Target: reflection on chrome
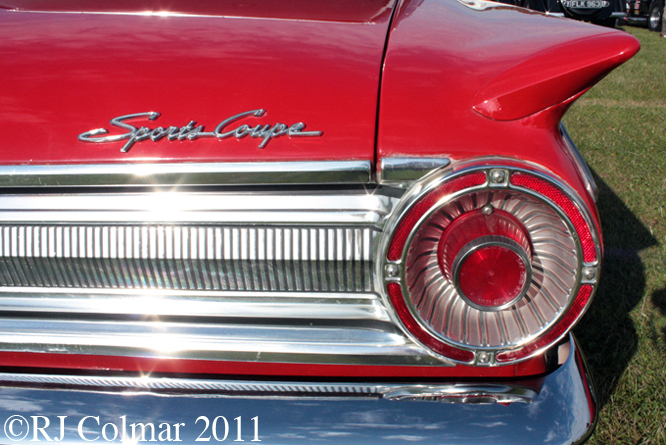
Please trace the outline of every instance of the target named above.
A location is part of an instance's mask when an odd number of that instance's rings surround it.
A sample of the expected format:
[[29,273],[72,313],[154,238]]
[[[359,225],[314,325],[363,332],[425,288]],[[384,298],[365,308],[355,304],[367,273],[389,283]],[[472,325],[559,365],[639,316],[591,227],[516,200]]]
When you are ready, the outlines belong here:
[[[156,377],[151,377],[151,372],[143,371],[139,377],[124,376],[91,376],[0,373],[0,383],[33,383],[82,388],[93,390],[108,388],[131,390],[148,390],[159,393],[175,390],[189,391],[196,390],[199,395],[222,394],[240,396],[250,394],[277,397],[310,397],[333,396],[343,398],[351,396],[357,397],[380,398],[396,401],[432,401],[453,404],[533,403],[539,396],[540,385],[536,383],[504,384],[497,383],[439,384],[423,385],[415,384],[359,383],[326,383],[279,381],[217,380]],[[373,413],[364,413],[366,419],[370,419]]]
[[365,184],[370,183],[371,173],[371,161],[296,161],[294,162],[239,162],[217,163],[148,163],[57,165],[20,165],[0,166],[0,186],[7,187],[90,186],[178,186],[205,185],[310,184],[340,184],[344,183]]
[[[381,395],[397,385],[319,382],[193,379],[166,379],[162,377],[147,377],[149,369],[141,376],[78,376],[35,374],[0,374],[0,417],[5,419],[18,412],[25,416],[40,415],[55,419],[60,415],[69,415],[74,424],[85,416],[100,416],[100,423],[115,422],[123,415],[135,422],[185,422],[190,428],[199,415],[258,416],[260,420],[260,438],[264,443],[310,441],[328,436],[340,443],[340,436],[348,443],[380,444],[384,438],[423,438],[423,443],[444,443],[458,445],[487,442],[499,445],[510,443],[565,445],[579,443],[589,435],[595,423],[595,402],[589,391],[588,378],[576,345],[571,336],[572,347],[562,366],[541,377],[522,382],[525,388],[535,392],[535,398],[529,403],[491,404],[473,408],[466,403],[398,402],[386,399]],[[183,428],[183,443],[194,443],[201,430]],[[444,389],[446,384],[428,386]],[[343,434],[330,437],[331,432]]]

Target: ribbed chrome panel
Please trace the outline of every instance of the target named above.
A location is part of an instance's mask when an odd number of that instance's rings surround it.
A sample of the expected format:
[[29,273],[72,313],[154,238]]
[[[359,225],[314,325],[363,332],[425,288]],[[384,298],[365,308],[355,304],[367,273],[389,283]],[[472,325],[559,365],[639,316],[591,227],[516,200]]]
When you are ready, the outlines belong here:
[[236,191],[21,194],[0,196],[0,314],[0,350],[112,356],[291,363],[438,366],[451,364],[411,340],[398,326],[376,287],[375,271],[376,241],[397,198],[361,189],[276,192]]
[[23,287],[46,287],[100,289],[165,289],[182,290],[300,292],[371,292],[373,285],[373,246],[378,232],[373,228],[306,227],[257,227],[197,225],[50,225],[0,225],[0,286]]
[[111,377],[64,375],[32,374],[18,374],[0,373],[0,383],[30,383],[44,385],[54,385],[89,388],[163,392],[180,391],[194,391],[206,394],[225,393],[257,393],[262,395],[271,394],[291,394],[319,396],[324,395],[378,395],[387,390],[387,385],[379,385],[348,383],[314,383],[292,382],[261,382],[237,380],[216,380],[138,377],[127,377],[115,376]]

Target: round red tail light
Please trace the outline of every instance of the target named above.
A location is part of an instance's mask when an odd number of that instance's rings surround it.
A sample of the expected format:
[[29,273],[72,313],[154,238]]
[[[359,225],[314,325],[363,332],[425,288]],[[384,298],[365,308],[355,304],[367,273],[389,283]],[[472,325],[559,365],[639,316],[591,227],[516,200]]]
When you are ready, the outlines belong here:
[[455,174],[433,176],[407,193],[397,212],[388,225],[390,236],[385,242],[383,268],[387,285],[387,293],[403,325],[422,344],[454,361],[487,365],[516,362],[533,356],[562,337],[581,316],[591,297],[598,278],[598,251],[595,228],[584,208],[567,188],[544,175],[519,169],[482,167]]
[[531,247],[524,229],[518,221],[506,212],[494,209],[490,204],[481,209],[465,213],[452,222],[443,233],[438,249],[440,267],[448,280],[454,284],[460,296],[469,304],[479,310],[498,310],[507,307],[526,293],[531,276]]
[[524,256],[510,246],[506,241],[480,238],[480,244],[476,250],[469,249],[471,253],[463,257],[457,270],[455,281],[461,296],[467,300],[468,304],[480,310],[499,310],[509,305],[524,294],[527,286],[527,270],[531,267]]

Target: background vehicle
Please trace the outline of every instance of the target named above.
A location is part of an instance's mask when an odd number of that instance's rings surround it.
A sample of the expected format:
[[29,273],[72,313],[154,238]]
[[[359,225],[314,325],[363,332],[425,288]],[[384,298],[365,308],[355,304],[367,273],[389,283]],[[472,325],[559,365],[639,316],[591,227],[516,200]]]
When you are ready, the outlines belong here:
[[664,4],[663,0],[647,0],[643,1],[639,0],[631,0],[626,2],[627,18],[629,23],[645,24],[650,31],[660,31],[661,29],[662,16],[664,11]]
[[551,15],[556,15],[586,21],[603,26],[614,27],[617,19],[624,19],[627,15],[624,6],[621,0],[507,0],[502,3],[511,4],[542,12],[546,12]]

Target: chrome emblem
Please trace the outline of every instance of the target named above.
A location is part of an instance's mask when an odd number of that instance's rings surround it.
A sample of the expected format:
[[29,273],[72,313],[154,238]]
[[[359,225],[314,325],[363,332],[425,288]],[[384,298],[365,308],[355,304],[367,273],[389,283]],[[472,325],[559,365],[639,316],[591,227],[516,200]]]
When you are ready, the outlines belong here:
[[136,127],[123,121],[144,117],[151,121],[156,120],[161,114],[157,112],[149,112],[123,115],[110,120],[111,125],[128,130],[125,134],[96,137],[110,132],[104,128],[96,129],[80,134],[78,140],[86,142],[103,143],[127,140],[120,152],[128,152],[135,143],[150,139],[155,142],[165,138],[171,141],[176,140],[192,140],[209,137],[213,138],[224,139],[232,136],[238,139],[246,137],[262,139],[257,148],[262,149],[274,138],[286,135],[290,137],[315,137],[323,135],[322,131],[303,131],[306,125],[302,122],[295,123],[290,126],[282,123],[259,125],[253,126],[246,124],[240,125],[233,129],[228,129],[232,124],[246,117],[262,117],[266,111],[262,109],[257,109],[234,115],[220,122],[212,132],[205,132],[205,127],[192,120],[187,125],[180,127],[170,126],[166,128],[162,127],[151,128],[146,126]]

